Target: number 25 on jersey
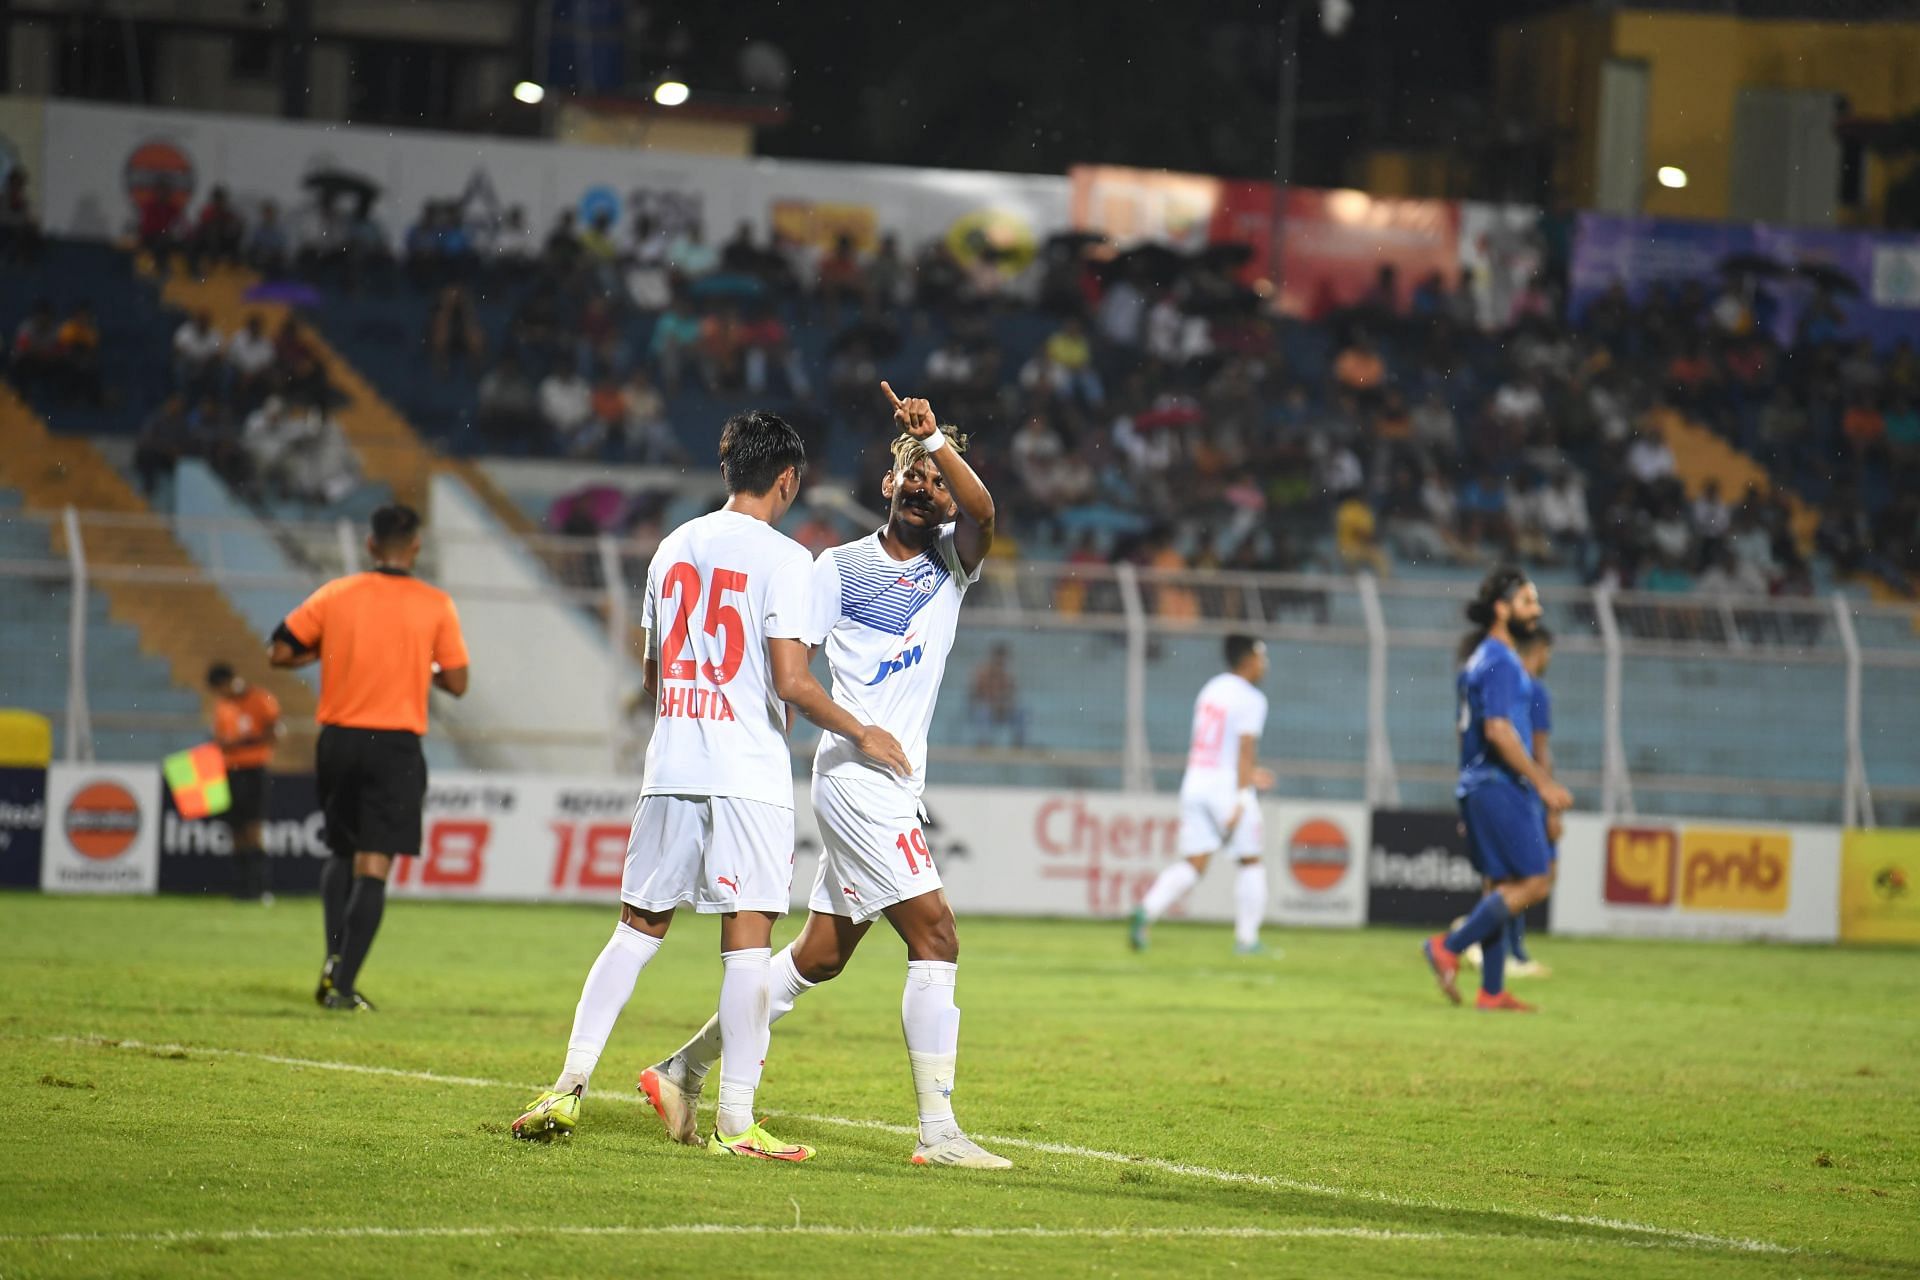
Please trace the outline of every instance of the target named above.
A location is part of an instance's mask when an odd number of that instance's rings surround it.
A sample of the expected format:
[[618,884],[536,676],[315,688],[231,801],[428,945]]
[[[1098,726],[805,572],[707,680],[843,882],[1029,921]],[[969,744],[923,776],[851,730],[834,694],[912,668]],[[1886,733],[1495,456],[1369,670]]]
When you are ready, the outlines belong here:
[[[663,609],[669,597],[675,601],[674,615],[660,649],[660,676],[663,682],[693,682],[700,678],[716,688],[675,689],[662,687],[658,711],[662,718],[681,717],[698,719],[733,720],[733,712],[720,688],[734,679],[744,658],[748,626],[728,595],[746,593],[748,578],[745,573],[716,567],[704,589],[698,570],[687,561],[674,564],[661,579],[660,604]],[[706,604],[700,630],[714,641],[706,661],[698,661],[692,645],[692,626],[704,593]]]

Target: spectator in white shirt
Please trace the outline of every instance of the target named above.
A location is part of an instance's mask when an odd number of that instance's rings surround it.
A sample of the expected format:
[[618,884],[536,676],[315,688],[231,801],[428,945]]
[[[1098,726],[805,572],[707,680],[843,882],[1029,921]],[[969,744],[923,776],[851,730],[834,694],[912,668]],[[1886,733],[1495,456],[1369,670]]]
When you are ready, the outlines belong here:
[[1562,466],[1553,473],[1549,482],[1537,495],[1538,512],[1542,528],[1550,541],[1558,548],[1583,564],[1591,530],[1590,515],[1584,485],[1578,473],[1570,467]]
[[1696,580],[1696,590],[1704,594],[1720,597],[1761,596],[1768,594],[1769,587],[1766,575],[1756,566],[1743,560],[1729,547],[1722,547],[1705,571]]
[[676,274],[687,280],[697,280],[710,274],[718,267],[718,251],[704,242],[702,230],[697,223],[689,226],[673,243],[668,255],[669,263]]
[[570,451],[593,426],[592,388],[571,361],[558,360],[549,374],[539,385],[538,400],[542,419],[563,449]]
[[488,253],[495,266],[515,271],[525,268],[538,258],[541,247],[538,238],[527,222],[523,206],[515,205],[510,208],[502,221],[494,230],[487,246]]
[[265,333],[262,318],[257,314],[250,314],[243,328],[235,332],[226,342],[224,357],[228,371],[230,390],[234,399],[243,405],[251,404],[267,392],[275,360],[275,348],[272,338]]
[[1687,517],[1683,497],[1676,493],[1669,493],[1662,498],[1647,529],[1649,543],[1662,559],[1677,565],[1689,562],[1693,546],[1693,532]]
[[1184,362],[1183,343],[1185,318],[1171,295],[1163,297],[1148,310],[1145,324],[1146,344],[1149,355],[1164,362],[1175,364]]
[[1692,505],[1692,521],[1695,533],[1704,543],[1716,542],[1727,535],[1731,526],[1731,511],[1721,498],[1718,480],[1708,479],[1704,484],[1701,492]]
[[1321,492],[1330,499],[1360,490],[1365,481],[1364,471],[1357,455],[1351,446],[1343,442],[1335,442],[1325,448],[1320,471]]
[[1538,387],[1536,377],[1529,373],[1501,385],[1495,393],[1491,409],[1493,417],[1518,429],[1523,436],[1539,423],[1546,411],[1545,401]]
[[1106,341],[1120,348],[1131,350],[1141,346],[1147,311],[1145,295],[1130,278],[1122,277],[1107,289],[1100,302],[1097,317],[1098,330]]
[[1626,463],[1629,473],[1642,484],[1651,484],[1676,474],[1676,465],[1674,457],[1657,428],[1649,426],[1637,433],[1627,452]]
[[177,389],[194,399],[213,390],[218,380],[223,343],[209,312],[201,311],[190,315],[175,332],[173,339],[174,369]]
[[1507,508],[1513,531],[1515,551],[1528,560],[1544,559],[1552,554],[1552,545],[1544,522],[1547,486],[1544,476],[1536,474],[1527,480],[1508,482]]
[[1430,460],[1443,460],[1451,457],[1458,447],[1458,433],[1455,415],[1440,391],[1431,389],[1413,410],[1410,416],[1412,438],[1417,447],[1424,451]]

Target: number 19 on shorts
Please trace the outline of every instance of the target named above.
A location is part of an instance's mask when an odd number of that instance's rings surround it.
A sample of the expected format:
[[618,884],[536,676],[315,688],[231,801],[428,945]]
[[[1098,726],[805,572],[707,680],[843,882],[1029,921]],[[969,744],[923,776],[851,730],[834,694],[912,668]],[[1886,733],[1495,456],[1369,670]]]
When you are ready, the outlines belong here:
[[896,847],[902,854],[912,875],[919,875],[924,867],[931,868],[934,863],[922,830],[917,827],[899,835],[896,840]]

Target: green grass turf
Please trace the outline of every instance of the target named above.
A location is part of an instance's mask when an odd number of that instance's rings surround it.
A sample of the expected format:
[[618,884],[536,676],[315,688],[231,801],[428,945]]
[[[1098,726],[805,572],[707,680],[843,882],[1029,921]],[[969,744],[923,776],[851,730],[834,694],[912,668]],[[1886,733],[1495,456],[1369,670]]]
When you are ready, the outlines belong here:
[[[580,981],[612,926],[607,909],[394,904],[362,984],[382,1007],[377,1016],[324,1015],[311,1002],[320,926],[312,901],[254,909],[221,901],[0,898],[0,1079],[13,1110],[0,1131],[0,1276],[907,1274],[1187,1273],[1193,1275],[1883,1276],[1920,1274],[1920,1024],[1913,1018],[1915,952],[1536,940],[1556,976],[1517,987],[1543,1005],[1540,1016],[1482,1015],[1440,1001],[1406,931],[1270,932],[1282,956],[1236,960],[1225,929],[1163,925],[1147,955],[1126,952],[1119,924],[963,920],[964,1030],[957,1109],[972,1133],[1143,1157],[1124,1162],[1004,1145],[1018,1167],[1003,1175],[910,1167],[911,1137],[802,1116],[912,1123],[912,1098],[897,1024],[902,947],[877,929],[850,971],[777,1027],[760,1104],[778,1135],[817,1144],[820,1158],[799,1168],[724,1160],[667,1143],[651,1111],[628,1101],[633,1070],[673,1049],[708,1013],[719,979],[713,922],[683,918],[619,1024],[574,1141],[545,1147],[510,1141],[506,1124],[558,1066]],[[348,1073],[247,1054],[503,1081],[480,1085]],[[1609,1219],[1782,1246],[1772,1253],[1573,1220]],[[765,1227],[767,1234],[666,1232],[704,1224]]]

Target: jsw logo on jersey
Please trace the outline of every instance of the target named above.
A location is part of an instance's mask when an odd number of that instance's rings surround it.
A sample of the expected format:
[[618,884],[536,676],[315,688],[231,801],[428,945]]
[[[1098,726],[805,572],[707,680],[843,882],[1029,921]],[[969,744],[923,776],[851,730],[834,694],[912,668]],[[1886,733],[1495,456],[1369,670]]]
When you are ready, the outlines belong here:
[[891,676],[919,663],[922,657],[923,645],[914,645],[904,649],[894,658],[881,662],[874,678],[868,682],[866,687],[872,687],[881,683]]

